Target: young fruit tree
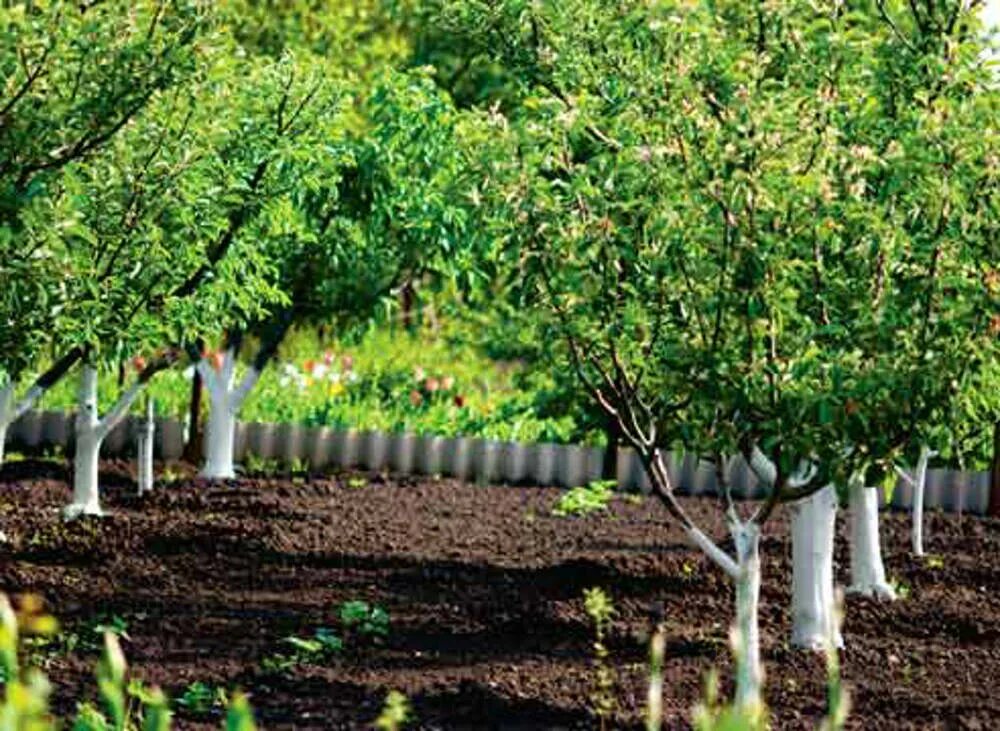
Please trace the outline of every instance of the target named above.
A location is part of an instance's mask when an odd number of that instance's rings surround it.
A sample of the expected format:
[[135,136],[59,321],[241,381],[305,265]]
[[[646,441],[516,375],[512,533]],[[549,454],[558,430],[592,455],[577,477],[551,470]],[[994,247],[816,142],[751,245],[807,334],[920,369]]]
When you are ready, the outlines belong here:
[[[795,525],[810,536],[820,527],[832,546],[835,497],[828,483],[849,458],[834,422],[819,418],[838,387],[830,361],[840,354],[816,339],[823,326],[814,297],[814,213],[831,172],[813,137],[801,135],[801,118],[819,117],[825,101],[816,90],[827,69],[815,67],[800,44],[832,45],[832,29],[801,40],[796,29],[824,19],[809,3],[769,10],[761,19],[735,2],[718,15],[693,9],[685,18],[647,8],[577,2],[543,11],[513,3],[500,7],[455,8],[463,28],[472,28],[484,47],[502,50],[505,63],[523,74],[523,98],[507,119],[497,115],[497,136],[511,147],[484,162],[492,201],[498,208],[494,223],[507,239],[497,267],[515,269],[521,298],[547,326],[583,385],[640,456],[655,495],[690,537],[736,583],[738,642],[737,700],[750,707],[759,703],[762,674],[756,617],[760,583],[760,533],[779,503],[802,499]],[[724,551],[688,516],[667,463],[669,451],[678,446],[714,460],[735,556]],[[731,496],[725,454],[742,454],[758,476],[768,497],[747,517],[742,516]],[[799,556],[800,571],[833,597],[831,555],[810,550]],[[825,643],[835,631],[831,616],[819,617],[824,598],[795,597]]]
[[53,3],[9,2],[0,7],[0,65],[3,81],[0,91],[0,278],[5,284],[0,299],[0,464],[7,428],[28,409],[83,356],[76,348],[59,352],[19,395],[15,392],[37,369],[47,346],[55,344],[62,327],[64,264],[51,249],[28,237],[28,229],[41,225],[51,197],[57,195],[64,167],[87,160],[105,148],[150,102],[155,95],[174,86],[190,72],[197,56],[195,42],[203,35],[207,22],[203,4],[194,0],[140,1],[113,0],[99,3]]
[[[867,79],[857,95],[839,96],[827,119],[836,117],[839,137],[834,183],[816,214],[827,223],[815,282],[827,317],[848,358],[840,402],[831,410],[857,459],[857,468],[846,484],[851,510],[851,589],[870,596],[893,598],[879,547],[878,491],[873,482],[891,490],[904,456],[916,462],[913,508],[913,550],[922,554],[923,491],[932,444],[949,460],[962,459],[962,440],[977,386],[997,359],[998,234],[997,162],[999,97],[983,57],[984,42],[975,8],[953,2],[925,8],[879,3],[877,16],[850,18],[851,31],[873,26],[856,41],[850,74]],[[844,277],[837,279],[825,271],[831,256],[843,260]]]
[[[268,171],[281,169],[299,151],[284,138],[283,119],[295,119],[302,110],[302,99],[293,99],[286,64],[233,64],[221,52],[189,86],[161,94],[99,156],[65,167],[47,219],[57,223],[28,232],[40,245],[57,252],[66,267],[63,318],[67,325],[59,346],[82,354],[74,461],[74,495],[65,515],[99,514],[98,456],[103,440],[128,412],[146,382],[176,358],[180,344],[214,331],[220,323],[237,323],[261,316],[265,305],[286,301],[270,283],[270,265],[249,239],[238,235],[253,220],[278,182]],[[102,417],[98,407],[98,376],[102,365],[118,362],[133,354],[137,377]]]
[[[211,406],[205,443],[204,477],[233,478],[234,432],[240,408],[291,327],[298,323],[331,323],[342,328],[371,319],[392,291],[423,272],[442,269],[449,261],[458,266],[467,237],[463,235],[464,214],[458,199],[460,129],[456,112],[422,73],[388,75],[369,95],[361,109],[360,131],[330,128],[329,116],[315,120],[324,141],[291,173],[285,193],[268,207],[249,234],[263,243],[262,250],[275,263],[277,287],[285,293],[287,304],[272,310],[268,316],[228,332],[222,352],[205,355],[198,364],[209,394]],[[255,355],[237,385],[234,380],[240,343],[245,333],[254,337],[258,344]]]
[[[869,366],[859,344],[875,325],[859,319],[880,256],[873,236],[842,238],[832,211],[857,174],[849,162],[856,132],[841,100],[872,96],[855,64],[859,53],[883,48],[892,26],[874,17],[803,3],[748,7],[733,2],[679,11],[581,2],[554,7],[515,3],[455,4],[444,17],[522,79],[522,100],[506,117],[497,115],[497,136],[511,147],[484,162],[500,229],[506,237],[498,267],[517,270],[521,295],[565,345],[565,358],[641,458],[655,494],[698,546],[737,582],[737,623],[742,644],[737,696],[749,704],[759,697],[759,653],[755,620],[761,526],[779,503],[793,502],[793,643],[810,648],[840,641],[833,618],[833,543],[838,485],[864,484],[886,468],[881,454],[845,415],[857,413],[857,374]],[[666,451],[677,445],[715,460],[736,557],[724,553],[687,516],[666,463]],[[742,454],[767,493],[762,505],[744,520],[729,497],[724,454]],[[880,216],[882,201],[850,195],[856,218]],[[891,370],[882,339],[875,374],[887,380]]]

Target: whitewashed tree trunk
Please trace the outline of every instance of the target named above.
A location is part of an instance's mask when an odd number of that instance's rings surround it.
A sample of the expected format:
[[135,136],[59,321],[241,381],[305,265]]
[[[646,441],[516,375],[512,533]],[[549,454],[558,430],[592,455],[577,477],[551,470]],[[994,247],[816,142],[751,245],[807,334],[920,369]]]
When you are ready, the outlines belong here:
[[879,513],[877,488],[866,487],[862,478],[854,478],[849,486],[850,532],[851,591],[880,599],[896,599],[895,591],[887,581],[881,553],[879,537]]
[[12,421],[14,383],[9,383],[0,389],[0,465],[3,465],[5,456],[5,445],[8,428]]
[[937,454],[933,452],[926,446],[922,446],[920,455],[913,479],[901,472],[903,478],[910,482],[913,489],[911,537],[912,552],[920,558],[925,555],[923,540],[924,506],[924,501],[929,459]]
[[758,610],[761,579],[761,566],[759,554],[760,529],[754,522],[737,525],[732,531],[736,551],[739,574],[736,580],[736,622],[734,635],[737,664],[735,701],[738,706],[750,709],[762,709],[761,691],[763,679],[760,648]]
[[217,373],[204,358],[198,365],[211,404],[205,438],[205,461],[200,476],[211,479],[230,479],[235,477],[234,459],[236,420],[245,398],[258,380],[260,373],[254,366],[250,368],[237,388],[232,387],[236,361],[236,351],[231,348],[226,350],[221,366]]
[[152,491],[154,478],[153,462],[155,429],[155,417],[153,400],[149,399],[147,403],[146,418],[139,430],[137,450],[138,472],[137,478],[139,495]]
[[95,366],[85,363],[81,369],[80,386],[78,396],[78,410],[75,426],[76,440],[74,462],[74,481],[72,502],[62,511],[67,521],[83,515],[102,515],[99,496],[99,454],[104,438],[123,418],[145,384],[142,377],[122,394],[114,406],[103,419],[98,416],[98,372]]
[[792,589],[792,642],[794,646],[815,650],[823,650],[831,633],[835,633],[837,647],[843,647],[843,639],[834,627],[834,600],[833,559],[834,533],[837,508],[837,495],[831,484],[792,505],[792,538],[793,566]]
[[97,400],[98,374],[96,368],[90,365],[84,365],[81,372],[78,396],[78,411],[76,416],[73,496],[71,504],[64,509],[64,517],[70,519],[85,515],[101,515],[98,481],[99,453],[103,436],[100,431]]

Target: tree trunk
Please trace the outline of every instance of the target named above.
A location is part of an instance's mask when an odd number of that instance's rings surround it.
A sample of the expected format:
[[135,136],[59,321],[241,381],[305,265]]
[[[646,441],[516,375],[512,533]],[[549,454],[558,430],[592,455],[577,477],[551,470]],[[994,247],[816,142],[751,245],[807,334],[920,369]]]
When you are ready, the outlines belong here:
[[993,458],[991,468],[990,493],[989,499],[988,514],[995,517],[1000,517],[1000,420],[994,424],[993,441]]
[[887,582],[881,553],[879,537],[879,516],[877,488],[865,487],[863,479],[854,478],[849,486],[850,519],[851,523],[850,542],[851,585],[849,591],[880,599],[895,599],[895,591]]
[[192,383],[192,388],[189,406],[188,431],[188,439],[183,452],[183,458],[190,462],[197,462],[202,457],[202,437],[200,425],[201,402],[203,386],[203,380],[199,369],[195,368]]
[[211,405],[207,423],[204,445],[205,462],[200,476],[210,479],[231,479],[235,477],[233,458],[234,450],[236,416],[232,409],[230,382],[221,374],[216,374],[215,378],[207,379],[207,388]]
[[100,447],[103,439],[98,412],[97,395],[98,375],[96,367],[88,364],[83,366],[81,373],[75,429],[76,438],[74,462],[74,481],[72,502],[64,510],[64,518],[71,519],[84,515],[102,515],[99,499],[98,472]]
[[139,434],[137,454],[138,470],[138,491],[140,495],[152,491],[154,478],[153,462],[155,427],[153,400],[149,398],[147,405],[146,418],[139,430]]
[[13,407],[14,383],[9,383],[0,390],[0,466],[4,465],[5,451],[5,443],[8,429],[13,419]]
[[759,527],[752,523],[746,523],[733,530],[739,574],[736,580],[736,652],[737,664],[735,701],[737,706],[759,712],[762,708],[761,688],[763,679],[760,650],[758,611],[761,577],[761,565],[759,555]]
[[837,507],[837,495],[831,484],[792,505],[792,551],[793,555],[792,602],[792,642],[794,646],[821,651],[826,645],[831,634],[835,633],[836,646],[843,647],[843,640],[835,626],[833,576],[833,557],[834,535]]
[[412,332],[414,323],[413,312],[415,295],[415,291],[412,282],[406,282],[403,286],[400,294],[401,300],[402,322],[403,326],[408,332]]
[[602,462],[602,479],[607,480],[617,480],[617,473],[618,444],[619,442],[618,431],[613,420],[608,419],[605,427],[606,445]]
[[923,445],[920,455],[913,484],[912,523],[911,530],[911,542],[913,553],[919,557],[924,556],[923,536],[924,508],[924,500],[929,458],[933,455],[927,447]]

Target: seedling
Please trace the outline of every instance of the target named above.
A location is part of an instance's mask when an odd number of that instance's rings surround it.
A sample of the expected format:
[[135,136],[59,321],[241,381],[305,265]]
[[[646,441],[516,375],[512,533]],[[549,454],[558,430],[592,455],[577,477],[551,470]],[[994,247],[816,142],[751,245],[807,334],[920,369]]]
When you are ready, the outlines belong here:
[[328,628],[318,628],[312,637],[304,637],[290,636],[283,638],[283,642],[293,649],[287,653],[278,653],[262,660],[262,668],[265,673],[284,673],[300,665],[311,664],[315,665],[324,664],[342,651],[344,642]]
[[586,486],[573,488],[561,495],[553,510],[553,514],[560,517],[585,515],[595,512],[606,511],[610,502],[614,495],[615,481],[593,481]]
[[364,488],[367,484],[367,479],[360,477],[353,477],[348,479],[347,483],[347,487],[354,489],[359,489]]
[[387,696],[381,713],[374,723],[375,728],[381,731],[399,731],[410,718],[410,707],[407,697],[398,691],[392,690]]
[[593,666],[595,675],[590,698],[591,708],[599,720],[599,725],[602,730],[606,728],[617,707],[614,691],[616,680],[614,671],[608,661],[610,653],[605,643],[607,631],[615,609],[609,596],[601,588],[592,588],[584,591],[584,608],[594,625],[595,637],[593,645],[594,655]]
[[228,705],[228,696],[224,688],[213,686],[200,681],[196,681],[189,684],[177,700],[177,705],[196,715],[204,715],[218,708],[222,708]]
[[363,601],[356,600],[344,602],[341,606],[339,614],[341,623],[345,631],[355,636],[379,640],[386,638],[389,633],[389,615],[383,608],[377,605],[371,605]]

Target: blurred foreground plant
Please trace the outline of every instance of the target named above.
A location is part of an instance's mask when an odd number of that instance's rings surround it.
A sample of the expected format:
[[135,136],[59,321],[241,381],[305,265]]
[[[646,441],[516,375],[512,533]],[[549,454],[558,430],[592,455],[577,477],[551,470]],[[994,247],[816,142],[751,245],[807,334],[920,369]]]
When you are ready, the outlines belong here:
[[[35,595],[26,595],[21,599],[19,612],[15,612],[6,596],[0,593],[0,681],[4,686],[4,694],[0,704],[0,728],[4,731],[53,731],[64,726],[49,710],[50,683],[41,671],[20,666],[20,650],[24,636],[52,637],[58,633],[58,622],[43,610],[42,601]],[[166,695],[158,687],[148,687],[136,679],[128,680],[126,660],[115,632],[105,631],[102,655],[96,672],[99,694],[104,711],[87,702],[80,703],[71,728],[76,731],[170,731],[173,716]],[[228,710],[225,727],[226,731],[255,731],[256,727],[245,696],[236,694]]]

